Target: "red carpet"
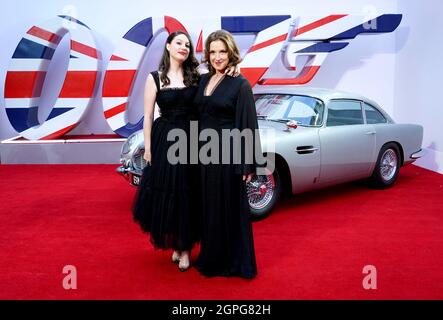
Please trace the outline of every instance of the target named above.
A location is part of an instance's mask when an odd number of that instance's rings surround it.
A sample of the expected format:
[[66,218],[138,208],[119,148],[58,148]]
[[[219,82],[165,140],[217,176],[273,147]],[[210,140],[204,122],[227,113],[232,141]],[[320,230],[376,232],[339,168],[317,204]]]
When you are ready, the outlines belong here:
[[[443,176],[414,166],[402,168],[397,184],[389,190],[372,190],[361,184],[348,184],[296,196],[283,202],[269,218],[253,224],[259,276],[253,280],[230,278],[204,278],[194,268],[182,274],[170,261],[170,252],[154,251],[150,246],[146,237],[132,221],[130,209],[135,190],[116,174],[112,165],[0,165],[0,250],[0,299],[443,299]],[[62,286],[63,275],[62,270],[65,265],[73,265],[77,267],[78,290],[65,290]],[[374,265],[377,269],[377,290],[365,290],[362,286],[364,265]]]

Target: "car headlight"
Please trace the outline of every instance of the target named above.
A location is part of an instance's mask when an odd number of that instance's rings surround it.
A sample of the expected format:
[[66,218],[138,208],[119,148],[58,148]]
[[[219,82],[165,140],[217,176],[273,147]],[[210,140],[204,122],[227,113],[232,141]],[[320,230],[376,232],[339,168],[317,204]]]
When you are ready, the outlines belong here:
[[126,154],[131,151],[131,150],[136,143],[137,141],[137,134],[131,134],[124,143],[122,147],[122,154]]

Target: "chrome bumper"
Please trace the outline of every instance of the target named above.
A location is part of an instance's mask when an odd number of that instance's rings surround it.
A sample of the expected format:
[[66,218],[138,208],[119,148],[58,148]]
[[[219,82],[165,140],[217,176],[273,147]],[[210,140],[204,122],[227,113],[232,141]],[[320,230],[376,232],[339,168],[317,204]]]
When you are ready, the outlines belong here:
[[414,153],[410,156],[411,159],[416,160],[422,157],[426,154],[425,150],[420,149],[420,150]]
[[143,171],[131,169],[124,166],[119,166],[121,167],[116,168],[116,172],[124,177],[130,184],[134,186],[138,186],[140,184],[142,172]]
[[116,168],[116,172],[121,175],[126,175],[127,173],[130,169],[123,166],[118,166],[120,167]]

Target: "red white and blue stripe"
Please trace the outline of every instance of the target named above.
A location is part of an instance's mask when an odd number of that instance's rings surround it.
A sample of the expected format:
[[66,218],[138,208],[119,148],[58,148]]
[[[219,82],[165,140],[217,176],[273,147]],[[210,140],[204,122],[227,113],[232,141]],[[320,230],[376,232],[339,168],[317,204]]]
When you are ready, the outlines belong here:
[[[30,140],[47,139],[54,139],[62,136],[74,128],[81,120],[92,99],[97,78],[98,62],[98,53],[90,29],[83,23],[69,16],[59,16],[44,23],[31,27],[20,41],[13,55],[6,75],[5,88],[5,101],[6,113],[13,127],[22,136]],[[69,33],[70,39],[70,56],[68,66],[63,85],[49,115],[42,124],[38,121],[39,102],[44,82],[51,60],[58,45],[63,37]]]
[[109,125],[114,132],[123,137],[127,137],[132,133],[143,128],[143,118],[135,123],[130,123],[127,116],[128,102],[132,87],[137,74],[137,70],[142,62],[146,51],[154,36],[163,30],[169,33],[179,30],[187,31],[183,25],[173,18],[165,16],[162,18],[148,18],[139,22],[127,32],[117,45],[116,50],[109,61],[108,68],[105,75],[102,94],[103,100],[104,115]]
[[[312,80],[329,53],[345,48],[349,44],[349,40],[360,34],[370,34],[391,32],[397,28],[402,18],[402,14],[387,14],[370,16],[364,16],[340,14],[318,17],[299,17],[282,21],[258,33],[254,43],[244,58],[241,66],[241,70],[253,85],[257,84],[266,85],[300,85],[305,84]],[[284,67],[295,72],[297,56],[307,56],[306,62],[302,69],[292,78],[266,78],[265,74],[275,58],[279,55],[282,50]]]
[[[97,85],[100,54],[95,45],[90,29],[80,21],[68,16],[58,16],[50,21],[31,27],[19,43],[12,57],[5,80],[5,102],[6,112],[11,124],[23,137],[33,140],[58,138],[73,129],[82,119],[92,102]],[[302,85],[311,81],[328,55],[332,52],[345,48],[350,40],[363,33],[368,34],[391,32],[397,28],[402,18],[401,14],[388,14],[368,16],[364,17],[344,14],[334,14],[320,17],[305,17],[285,15],[220,17],[222,19],[203,19],[196,47],[197,54],[203,51],[203,39],[208,33],[220,28],[226,29],[235,35],[255,34],[254,42],[242,59],[241,70],[252,85]],[[128,103],[139,68],[154,37],[161,32],[186,31],[183,25],[172,17],[165,16],[160,18],[150,18],[142,20],[129,30],[117,45],[116,50],[110,59],[104,79],[102,91],[103,111],[107,122],[113,131],[122,137],[126,137],[143,127],[143,118],[135,123],[130,123],[127,115]],[[61,40],[67,33],[70,37],[69,62],[63,85],[48,117],[41,124],[38,119],[39,103],[49,65]],[[271,66],[280,59],[284,67],[293,72],[294,76],[287,78],[269,78],[267,72]],[[296,70],[296,61],[299,56],[306,57],[304,66],[300,70]]]
[[271,16],[254,16],[232,17],[222,17],[222,28],[234,34],[254,33],[256,36],[254,43],[249,49],[247,53],[243,58],[241,65],[241,73],[248,79],[253,87],[267,70],[280,51],[283,44],[287,37],[290,26],[292,20],[290,15],[273,15]]

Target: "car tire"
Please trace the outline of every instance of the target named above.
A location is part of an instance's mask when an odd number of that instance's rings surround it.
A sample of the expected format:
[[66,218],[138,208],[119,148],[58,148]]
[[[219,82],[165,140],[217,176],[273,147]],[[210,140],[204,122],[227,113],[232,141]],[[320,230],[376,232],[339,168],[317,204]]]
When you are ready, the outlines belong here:
[[274,172],[266,175],[254,176],[252,180],[247,185],[247,190],[251,216],[254,221],[264,219],[271,213],[281,196],[281,180],[278,168],[275,168]]
[[370,184],[374,187],[380,189],[384,189],[392,186],[395,182],[398,176],[399,171],[401,164],[400,152],[398,146],[394,143],[386,143],[381,149],[378,156],[377,161],[372,174],[370,178]]

